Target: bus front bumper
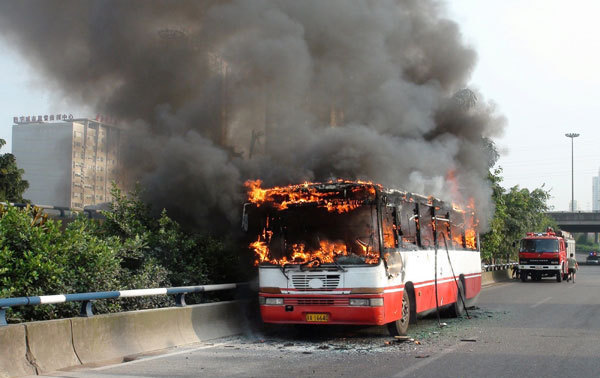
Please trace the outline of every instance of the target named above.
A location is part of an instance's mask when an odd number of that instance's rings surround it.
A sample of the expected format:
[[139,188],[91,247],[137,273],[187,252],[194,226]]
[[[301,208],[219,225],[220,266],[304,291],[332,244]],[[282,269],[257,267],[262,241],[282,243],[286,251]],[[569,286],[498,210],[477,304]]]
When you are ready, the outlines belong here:
[[[264,295],[261,292],[260,297],[261,302],[260,309],[262,318],[265,323],[296,324],[336,324],[359,325],[383,325],[400,317],[397,309],[401,308],[401,296],[381,295],[351,296],[342,295],[322,296],[316,297],[304,296],[300,298],[277,295]],[[373,300],[382,305],[350,305],[351,300],[369,301]],[[272,298],[277,297],[282,298],[283,304],[264,304],[267,297]],[[386,319],[386,311],[388,316]]]

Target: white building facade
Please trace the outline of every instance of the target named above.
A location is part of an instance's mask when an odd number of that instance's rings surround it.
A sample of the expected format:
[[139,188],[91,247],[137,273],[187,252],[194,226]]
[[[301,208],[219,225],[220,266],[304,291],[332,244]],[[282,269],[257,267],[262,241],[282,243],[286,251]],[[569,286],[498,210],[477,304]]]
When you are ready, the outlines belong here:
[[121,139],[121,130],[113,126],[90,119],[71,119],[73,120],[52,123],[36,122],[14,124],[12,132],[12,149],[17,161],[17,165],[25,171],[23,178],[29,182],[29,189],[22,195],[34,204],[60,206],[78,209],[110,201],[111,182],[114,181],[119,184],[117,177]]

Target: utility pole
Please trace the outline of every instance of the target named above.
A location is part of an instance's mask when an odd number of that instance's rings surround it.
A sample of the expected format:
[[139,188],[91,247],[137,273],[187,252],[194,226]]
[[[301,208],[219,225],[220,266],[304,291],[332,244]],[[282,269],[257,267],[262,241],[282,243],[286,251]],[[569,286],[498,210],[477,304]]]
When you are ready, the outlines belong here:
[[571,138],[571,143],[572,157],[571,161],[572,165],[572,193],[571,208],[571,212],[575,212],[574,199],[574,157],[573,146],[574,146],[573,142],[574,138],[578,137],[581,135],[577,133],[568,133],[564,135],[567,136],[565,137]]

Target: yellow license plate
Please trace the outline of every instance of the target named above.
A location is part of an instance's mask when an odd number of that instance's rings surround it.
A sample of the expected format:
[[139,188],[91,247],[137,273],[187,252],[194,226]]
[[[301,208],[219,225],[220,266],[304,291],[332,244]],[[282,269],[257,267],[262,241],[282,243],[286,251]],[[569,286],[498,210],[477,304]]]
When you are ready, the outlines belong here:
[[309,322],[328,322],[329,320],[329,315],[325,313],[326,314],[320,313],[310,313],[306,314],[306,321]]

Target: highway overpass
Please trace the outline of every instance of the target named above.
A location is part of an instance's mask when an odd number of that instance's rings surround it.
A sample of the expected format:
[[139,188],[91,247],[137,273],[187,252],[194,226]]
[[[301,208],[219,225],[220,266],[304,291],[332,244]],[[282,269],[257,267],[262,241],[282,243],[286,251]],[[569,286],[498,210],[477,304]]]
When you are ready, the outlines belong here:
[[556,221],[560,229],[573,233],[594,233],[597,235],[600,231],[600,212],[583,212],[579,211],[577,212],[547,212],[546,214]]

